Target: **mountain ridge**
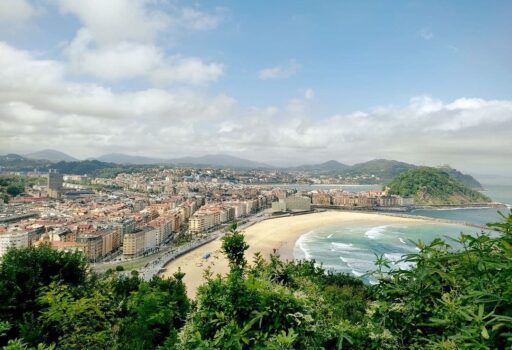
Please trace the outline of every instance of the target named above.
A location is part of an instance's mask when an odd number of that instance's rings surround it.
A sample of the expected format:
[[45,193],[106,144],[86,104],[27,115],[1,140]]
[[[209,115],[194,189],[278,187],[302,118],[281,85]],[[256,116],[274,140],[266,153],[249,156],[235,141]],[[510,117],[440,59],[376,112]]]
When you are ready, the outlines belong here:
[[[285,171],[310,173],[314,175],[327,175],[357,178],[359,182],[364,183],[386,184],[401,173],[417,167],[416,165],[394,160],[380,159],[375,159],[365,162],[348,165],[335,160],[330,160],[322,163],[305,165],[294,167],[278,167],[242,158],[224,154],[211,154],[195,157],[185,157],[165,159],[140,156],[134,156],[121,153],[111,153],[94,158],[71,161],[79,170],[83,168],[79,163],[84,161],[85,168],[95,169],[108,167],[156,165],[193,166],[203,166],[257,169],[281,169]],[[45,171],[59,163],[58,168],[68,169],[68,165],[62,164],[70,161],[60,161],[56,162],[51,160],[30,158],[16,154],[0,155],[0,166],[17,170],[30,171],[36,168]],[[465,174],[448,166],[444,165],[437,168],[445,172],[468,187],[479,190],[483,189],[481,184],[469,174]],[[105,164],[91,163],[92,159]],[[55,150],[46,151],[54,151],[58,154],[66,154]]]
[[65,161],[78,161],[78,159],[67,154],[63,152],[53,149],[44,149],[42,150],[22,155],[24,157],[30,159],[46,160],[54,162]]

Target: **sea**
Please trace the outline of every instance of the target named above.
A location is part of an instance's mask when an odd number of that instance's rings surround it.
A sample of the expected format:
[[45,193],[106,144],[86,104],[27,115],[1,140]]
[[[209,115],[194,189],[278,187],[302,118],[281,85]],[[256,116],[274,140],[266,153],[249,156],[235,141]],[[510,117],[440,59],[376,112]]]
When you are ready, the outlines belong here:
[[[416,243],[420,241],[428,243],[437,237],[445,238],[456,248],[457,244],[452,239],[458,237],[461,232],[477,235],[483,229],[468,225],[424,221],[420,223],[394,224],[363,224],[355,226],[323,226],[311,231],[305,232],[298,240],[294,249],[294,258],[299,259],[313,259],[326,269],[360,276],[368,282],[373,283],[372,278],[366,273],[376,269],[375,262],[377,256],[383,256],[391,262],[391,268],[408,268],[409,266],[399,261],[403,255],[417,252]],[[485,189],[483,193],[498,202],[505,204],[509,207],[501,209],[491,208],[454,208],[439,210],[415,210],[407,214],[481,225],[502,220],[498,212],[509,213],[512,207],[512,182],[505,184],[484,184]],[[380,186],[338,186],[348,191],[366,191]],[[330,185],[323,185],[315,188],[328,189]]]

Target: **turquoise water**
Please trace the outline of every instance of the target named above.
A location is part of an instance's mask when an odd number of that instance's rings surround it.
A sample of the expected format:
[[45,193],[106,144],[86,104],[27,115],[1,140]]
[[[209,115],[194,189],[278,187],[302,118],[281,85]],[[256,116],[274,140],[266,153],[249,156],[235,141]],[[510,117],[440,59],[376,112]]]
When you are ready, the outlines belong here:
[[[510,208],[502,208],[498,209],[494,208],[456,208],[454,209],[432,210],[414,210],[409,214],[444,219],[453,220],[477,224],[486,224],[503,220],[497,212],[500,211],[505,214],[509,212]],[[496,185],[483,185],[487,189],[482,192],[495,201],[508,205],[509,207],[512,203],[512,185],[504,184]]]
[[462,208],[458,209],[414,210],[407,214],[416,215],[458,221],[468,223],[484,225],[488,223],[500,221],[502,219],[498,212],[499,211],[506,213],[509,209],[483,208]]
[[[455,238],[462,232],[469,234],[476,234],[482,230],[469,226],[426,222],[422,223],[368,225],[364,224],[355,226],[327,226],[305,233],[296,243],[294,255],[298,259],[314,259],[326,268],[359,276],[375,268],[374,262],[377,255],[383,255],[390,260],[397,262],[403,255],[417,251],[414,242],[421,240],[428,243],[437,237],[448,237]],[[480,208],[457,208],[444,210],[414,210],[410,214],[484,225],[490,222],[501,221],[498,210],[507,213],[510,209]],[[507,204],[512,204],[512,184],[486,185],[484,193],[496,201]],[[396,263],[395,268],[407,268],[402,264]]]
[[382,255],[393,262],[395,268],[407,268],[403,263],[397,263],[402,255],[417,252],[414,242],[422,241],[427,243],[439,236],[457,238],[461,232],[475,234],[481,230],[475,228],[459,225],[432,223],[408,223],[406,224],[380,224],[349,226],[327,226],[305,233],[296,243],[294,254],[296,259],[314,259],[326,268],[341,272],[350,273],[356,276],[360,276],[371,270],[375,269],[374,263],[377,255]]

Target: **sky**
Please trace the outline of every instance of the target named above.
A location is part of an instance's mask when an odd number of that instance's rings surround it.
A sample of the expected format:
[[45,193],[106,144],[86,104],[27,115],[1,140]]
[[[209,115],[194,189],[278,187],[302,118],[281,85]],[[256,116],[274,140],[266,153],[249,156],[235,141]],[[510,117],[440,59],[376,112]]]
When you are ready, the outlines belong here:
[[473,174],[512,175],[512,1],[283,1],[66,0],[0,0],[0,154],[13,153],[23,154],[49,148],[60,150],[80,159],[113,153],[169,158],[223,153],[281,166],[323,162],[332,159],[351,164],[381,157],[425,165],[447,164]]

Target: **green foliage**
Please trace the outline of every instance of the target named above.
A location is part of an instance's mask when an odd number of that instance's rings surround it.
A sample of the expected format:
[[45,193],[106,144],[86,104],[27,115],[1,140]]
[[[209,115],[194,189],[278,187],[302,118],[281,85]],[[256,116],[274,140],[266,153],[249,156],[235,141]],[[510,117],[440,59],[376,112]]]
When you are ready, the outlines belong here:
[[418,167],[403,173],[398,176],[388,185],[390,194],[394,194],[406,197],[415,197],[415,204],[451,205],[490,202],[489,198],[480,193],[465,186],[450,176],[445,172],[436,168],[424,167]]
[[0,192],[4,192],[4,193],[14,197],[24,192],[25,186],[25,178],[20,176],[0,176]]
[[122,349],[154,349],[156,346],[165,344],[169,347],[175,343],[177,339],[177,332],[183,326],[186,316],[190,309],[190,305],[185,293],[185,288],[181,279],[183,276],[175,276],[179,278],[173,279],[163,280],[159,278],[154,279],[148,283],[141,283],[136,291],[132,292],[126,303],[126,315],[120,322],[118,346]]
[[402,261],[415,264],[414,269],[393,271],[383,278],[373,289],[374,302],[370,308],[374,323],[383,325],[397,337],[403,348],[420,349],[503,349],[512,347],[512,256],[511,236],[512,228],[512,213],[503,224],[489,226],[501,228],[503,235],[497,238],[485,233],[475,236],[461,234],[459,238],[450,243],[438,238],[429,244],[419,243],[420,253],[406,255]]
[[4,202],[8,202],[8,198],[7,194],[13,197],[23,193],[26,187],[32,187],[33,185],[40,184],[44,183],[44,178],[40,177],[31,177],[12,175],[2,175],[0,178],[0,193],[4,193],[2,196]]
[[110,273],[99,276],[86,271],[87,264],[81,255],[59,252],[44,246],[39,248],[13,249],[3,256],[0,268],[0,344],[10,349],[28,349],[50,347],[55,344],[58,349],[154,349],[160,346],[174,347],[179,329],[183,326],[191,307],[182,279],[184,274],[178,273],[173,278],[163,279],[156,277],[149,282],[143,281],[136,273],[128,277],[121,274]]
[[109,298],[98,289],[78,291],[68,285],[53,284],[40,296],[39,301],[44,307],[39,320],[48,341],[56,341],[59,347],[63,349],[76,349],[80,348],[91,349],[108,349],[113,347],[113,341],[111,336],[114,316],[114,311],[110,306]]
[[[345,315],[357,322],[363,321],[365,306],[366,288],[361,281],[347,275],[328,273],[313,262],[282,262],[275,253],[268,262],[257,255],[253,264],[241,275],[240,268],[245,262],[243,255],[246,246],[241,234],[233,245],[239,249],[224,249],[230,260],[231,272],[226,278],[210,276],[207,283],[198,290],[197,308],[188,320],[180,335],[179,349],[309,349],[332,348],[346,337],[338,333],[339,318]],[[334,289],[352,300],[346,305],[346,299],[335,296]],[[232,232],[228,239],[232,238],[237,232],[234,226]]]
[[483,188],[481,184],[473,177],[470,175],[461,173],[461,172],[455,169],[454,169],[447,165],[442,166],[438,168],[450,176],[450,177],[463,184],[463,185],[476,190],[482,190]]
[[223,238],[222,250],[226,255],[232,268],[236,268],[242,271],[246,264],[246,261],[244,256],[246,251],[249,247],[245,241],[243,234],[239,233],[237,230],[237,223],[231,225],[229,229],[229,233]]
[[15,197],[20,194],[23,193],[24,190],[24,186],[21,184],[11,184],[6,188],[6,192],[10,195],[14,197]]
[[85,175],[94,173],[103,169],[115,168],[119,166],[112,163],[107,163],[96,160],[86,160],[82,161],[70,161],[72,162],[61,161],[57,163],[51,165],[51,169],[56,169],[59,173],[68,174]]
[[21,171],[32,171],[38,167],[43,167],[49,164],[50,162],[46,160],[33,159],[29,159],[16,154],[8,154],[6,155],[0,155],[0,166],[9,169],[13,169]]
[[415,165],[410,164],[393,160],[380,159],[376,159],[367,162],[356,164],[343,171],[341,175],[354,177],[369,176],[374,175],[379,178],[378,182],[382,181],[387,182],[402,173],[414,168]]
[[59,252],[46,247],[39,248],[13,249],[8,251],[2,258],[0,265],[0,314],[0,320],[9,321],[13,326],[9,334],[16,336],[25,325],[38,316],[40,308],[37,302],[38,292],[44,287],[55,281],[60,281],[72,285],[79,285],[86,279],[86,262],[82,255],[73,253]]
[[489,224],[500,233],[482,233],[476,236],[462,234],[458,239],[448,241],[438,238],[428,244],[418,241],[419,252],[404,256],[402,262],[414,265],[410,270],[388,270],[386,258],[377,258],[378,269],[373,275],[380,283],[373,286],[366,285],[358,278],[325,270],[313,261],[282,261],[275,253],[266,261],[258,253],[250,265],[244,256],[248,246],[234,225],[224,240],[223,249],[230,260],[230,273],[226,276],[207,275],[207,282],[199,288],[196,302],[188,301],[181,271],[169,279],[154,278],[146,282],[136,273],[129,275],[111,272],[102,275],[86,274],[84,261],[77,255],[55,252],[45,247],[9,251],[0,264],[0,345],[7,349],[171,349],[176,350],[205,349],[400,349],[510,349],[512,344],[512,211],[501,223]]

